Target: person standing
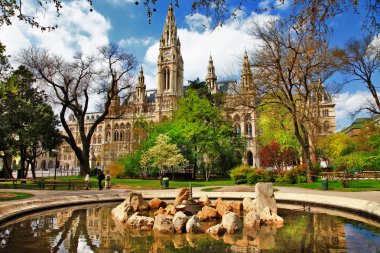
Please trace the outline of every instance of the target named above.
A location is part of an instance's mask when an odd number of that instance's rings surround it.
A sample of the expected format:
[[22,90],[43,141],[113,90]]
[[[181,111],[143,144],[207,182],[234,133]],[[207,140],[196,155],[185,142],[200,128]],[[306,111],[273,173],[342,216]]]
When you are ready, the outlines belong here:
[[102,190],[103,189],[102,182],[102,181],[105,177],[105,176],[102,170],[100,168],[98,171],[98,182],[99,190]]

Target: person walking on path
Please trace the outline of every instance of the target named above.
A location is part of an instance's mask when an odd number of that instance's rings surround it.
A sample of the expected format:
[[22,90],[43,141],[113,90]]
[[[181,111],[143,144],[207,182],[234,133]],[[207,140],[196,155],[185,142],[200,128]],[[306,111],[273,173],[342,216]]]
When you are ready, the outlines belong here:
[[98,182],[99,190],[102,190],[103,189],[102,182],[102,181],[105,177],[105,176],[102,170],[100,168],[98,171]]

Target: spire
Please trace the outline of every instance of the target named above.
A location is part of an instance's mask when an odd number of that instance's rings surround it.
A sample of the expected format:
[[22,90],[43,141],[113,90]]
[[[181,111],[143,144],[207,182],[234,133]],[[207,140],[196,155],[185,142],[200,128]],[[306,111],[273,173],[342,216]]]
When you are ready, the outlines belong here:
[[213,94],[215,94],[217,91],[217,84],[216,86],[217,77],[215,73],[215,68],[213,64],[213,60],[211,54],[210,54],[208,66],[208,71],[206,77],[206,83],[210,92]]
[[166,96],[181,96],[183,92],[183,71],[184,65],[182,56],[181,51],[181,44],[177,32],[177,25],[176,27],[174,12],[172,4],[170,4],[169,7],[159,44],[159,51],[157,65],[158,78],[157,79],[157,92],[158,96],[163,94]]
[[138,82],[136,86],[136,97],[137,101],[141,102],[145,102],[145,88],[146,90],[145,82],[145,78],[143,72],[143,68],[141,65],[138,78]]
[[253,78],[251,68],[249,61],[248,55],[246,50],[245,50],[243,62],[241,77],[241,86],[242,92],[246,91],[250,91],[253,90]]
[[142,65],[141,65],[139,74],[138,78],[138,82],[137,87],[140,87],[145,86],[144,78],[143,69]]

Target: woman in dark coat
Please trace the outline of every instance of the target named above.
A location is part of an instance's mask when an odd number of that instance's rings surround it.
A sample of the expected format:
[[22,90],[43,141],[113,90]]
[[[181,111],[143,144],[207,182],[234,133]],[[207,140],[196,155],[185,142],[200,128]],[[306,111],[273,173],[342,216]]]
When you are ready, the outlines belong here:
[[106,177],[105,176],[102,170],[100,168],[98,171],[98,182],[99,190],[102,190],[103,189],[102,182],[101,184],[102,180]]

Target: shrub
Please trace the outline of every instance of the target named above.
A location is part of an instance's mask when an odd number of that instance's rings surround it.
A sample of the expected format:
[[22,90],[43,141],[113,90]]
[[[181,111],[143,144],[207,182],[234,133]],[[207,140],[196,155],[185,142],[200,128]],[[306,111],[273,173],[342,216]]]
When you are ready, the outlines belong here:
[[306,169],[305,167],[300,165],[293,168],[293,169],[282,172],[279,172],[277,173],[276,182],[290,184],[302,183],[307,182],[307,174]]
[[236,167],[230,171],[230,176],[234,183],[237,184],[243,184],[247,183],[247,179],[248,175],[253,174],[255,169],[252,168],[247,165],[241,165]]
[[274,182],[274,175],[275,173],[273,171],[269,171],[264,169],[254,169],[253,173],[247,175],[247,183],[253,185],[259,182]]
[[109,164],[110,173],[112,177],[117,178],[118,178],[123,175],[124,175],[125,169],[123,164],[118,162],[113,162]]

